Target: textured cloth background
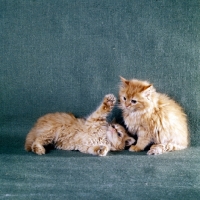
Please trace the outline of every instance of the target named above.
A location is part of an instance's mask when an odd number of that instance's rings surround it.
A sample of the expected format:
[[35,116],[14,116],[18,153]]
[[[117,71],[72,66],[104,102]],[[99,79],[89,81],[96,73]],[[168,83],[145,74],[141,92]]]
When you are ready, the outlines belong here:
[[[47,196],[51,199],[107,199],[198,199],[200,186],[199,150],[200,138],[199,134],[200,118],[200,0],[192,0],[82,0],[0,0],[0,163],[1,167],[0,178],[0,199],[43,199]],[[184,151],[167,154],[156,157],[148,157],[144,153],[131,153],[127,151],[116,153],[111,153],[105,158],[100,158],[75,152],[54,151],[41,157],[25,152],[23,148],[26,135],[37,118],[46,113],[60,111],[72,112],[77,116],[86,116],[97,107],[105,94],[112,93],[118,96],[119,75],[128,79],[135,78],[151,81],[159,92],[165,93],[181,104],[188,116],[191,138],[191,148]]]

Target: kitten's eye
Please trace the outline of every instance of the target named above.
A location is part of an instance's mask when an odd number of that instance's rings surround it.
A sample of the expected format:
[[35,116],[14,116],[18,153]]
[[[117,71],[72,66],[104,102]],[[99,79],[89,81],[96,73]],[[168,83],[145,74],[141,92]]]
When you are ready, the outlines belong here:
[[117,132],[118,136],[121,137],[123,135],[119,132]]
[[133,99],[132,98],[131,103],[136,104],[137,102],[137,101]]
[[113,128],[115,128],[115,126],[113,125],[110,126]]
[[124,97],[123,98],[126,102],[126,97]]

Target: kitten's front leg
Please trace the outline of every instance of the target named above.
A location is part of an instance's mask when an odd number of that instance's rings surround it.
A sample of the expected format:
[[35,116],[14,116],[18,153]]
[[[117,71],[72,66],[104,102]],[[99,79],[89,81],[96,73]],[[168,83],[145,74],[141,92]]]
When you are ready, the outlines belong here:
[[116,100],[115,96],[112,94],[108,94],[104,97],[103,101],[96,111],[91,114],[87,119],[87,122],[85,123],[90,123],[91,121],[91,123],[97,120],[100,121],[100,119],[103,121],[105,121],[108,113],[112,110],[115,104]]
[[136,145],[132,145],[129,149],[129,151],[137,152],[142,151],[144,150],[147,145],[149,145],[151,140],[149,138],[145,137],[138,137],[138,139]]
[[95,155],[102,156],[106,156],[109,150],[110,149],[106,146],[100,145],[98,146],[90,147],[88,150],[89,153]]
[[115,96],[112,94],[108,94],[104,97],[103,101],[99,107],[99,109],[97,109],[96,114],[100,115],[98,116],[100,117],[104,117],[102,116],[106,117],[105,113],[106,114],[108,114],[113,108],[115,104],[116,100]]
[[115,104],[116,100],[115,96],[112,94],[107,94],[104,98],[102,107],[104,107],[102,108],[108,112],[110,112],[113,108]]
[[147,153],[149,155],[158,155],[163,153],[166,152],[165,145],[163,144],[154,144],[156,145],[152,145],[150,149]]
[[163,153],[172,151],[185,149],[187,146],[178,145],[173,143],[169,143],[171,142],[163,144],[162,143],[158,144],[156,144],[152,145],[150,149],[147,153],[149,155],[158,155]]

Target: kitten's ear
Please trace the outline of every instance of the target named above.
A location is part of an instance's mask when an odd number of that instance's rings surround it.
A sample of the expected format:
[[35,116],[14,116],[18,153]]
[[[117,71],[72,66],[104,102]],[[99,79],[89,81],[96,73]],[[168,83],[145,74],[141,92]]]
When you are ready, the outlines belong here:
[[142,93],[148,100],[149,98],[154,91],[155,93],[155,87],[154,89],[153,85],[150,85],[146,86]]
[[125,141],[125,145],[128,146],[132,145],[135,141],[135,139],[131,137],[127,137]]
[[124,78],[121,76],[120,77],[122,84],[126,86],[129,85],[129,81]]

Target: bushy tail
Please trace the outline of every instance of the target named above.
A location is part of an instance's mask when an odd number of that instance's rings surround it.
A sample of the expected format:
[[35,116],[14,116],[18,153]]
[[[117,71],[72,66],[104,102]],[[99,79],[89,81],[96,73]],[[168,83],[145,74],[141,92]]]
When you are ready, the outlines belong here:
[[25,150],[28,151],[32,151],[32,145],[35,140],[36,136],[35,138],[34,132],[32,129],[28,134],[26,138],[25,145]]

